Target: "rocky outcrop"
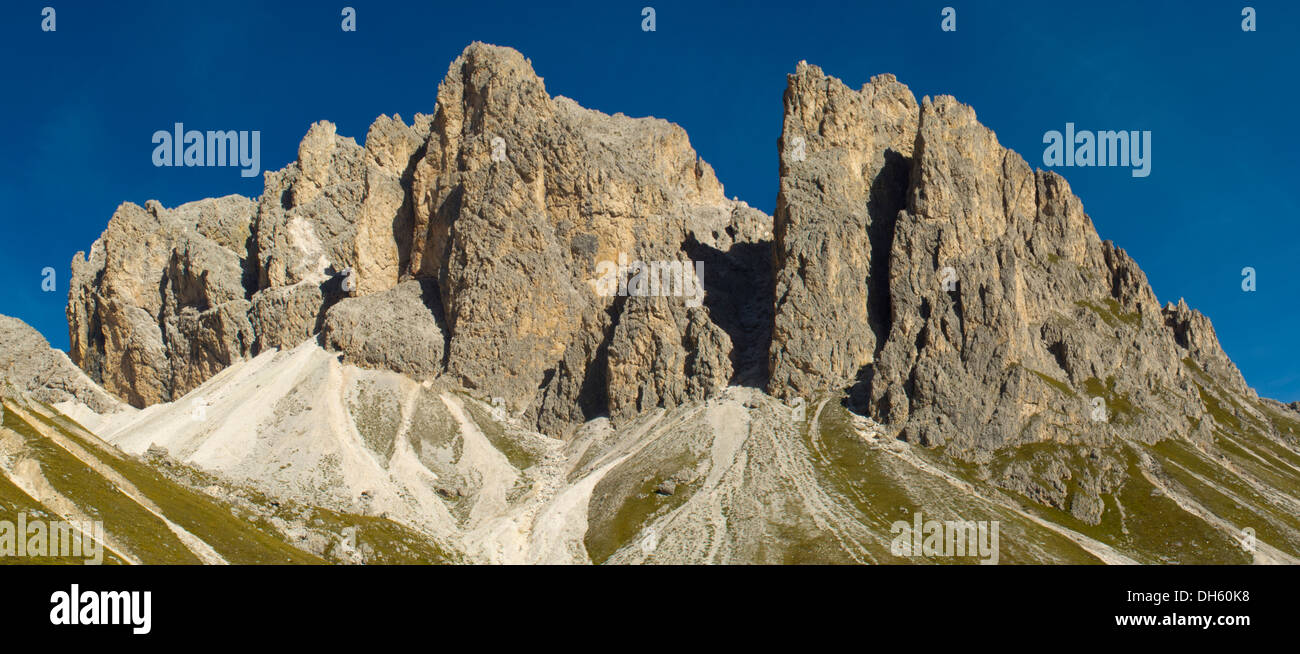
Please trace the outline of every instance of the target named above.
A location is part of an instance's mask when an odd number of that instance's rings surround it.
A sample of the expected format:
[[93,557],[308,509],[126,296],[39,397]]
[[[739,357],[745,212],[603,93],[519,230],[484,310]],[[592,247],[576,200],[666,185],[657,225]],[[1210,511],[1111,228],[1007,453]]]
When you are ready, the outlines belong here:
[[780,397],[840,390],[853,382],[872,361],[890,321],[887,284],[889,240],[897,214],[904,204],[917,125],[917,103],[911,92],[891,75],[878,76],[857,92],[801,61],[785,92],[785,120],[781,143],[781,178],[775,218],[775,309],[769,390]]
[[346,298],[331,307],[326,314],[321,333],[322,344],[328,349],[342,353],[342,360],[357,366],[395,371],[419,380],[433,379],[442,371],[445,335],[435,312],[439,306],[436,284],[431,280],[409,280],[385,292],[354,298]]
[[396,286],[408,264],[413,230],[413,209],[410,191],[415,165],[422,157],[433,117],[417,114],[413,127],[408,127],[397,117],[381,116],[370,128],[366,136],[364,162],[365,168],[365,190],[356,228],[357,232],[354,246],[356,266],[356,294],[361,295],[383,292]]
[[103,390],[91,380],[61,351],[52,349],[41,334],[22,321],[11,317],[0,315],[0,394],[27,394],[37,401],[52,404],[75,400],[99,414],[113,413],[123,407],[121,402]]
[[79,252],[73,260],[68,310],[71,359],[104,388],[137,407],[177,398],[249,351],[254,339],[245,287],[250,263],[247,258],[253,202],[237,195],[218,199],[199,201],[168,210],[152,200],[143,207],[128,203],[119,207],[88,255]]
[[1213,327],[1208,318],[1194,309],[1190,309],[1184,299],[1180,299],[1177,304],[1171,302],[1167,304],[1164,310],[1165,323],[1173,332],[1175,342],[1186,351],[1187,356],[1197,369],[1203,371],[1235,392],[1255,396],[1254,391],[1246,383],[1240,372],[1227,356],[1218,341]]
[[364,151],[353,139],[338,136],[334,125],[325,121],[313,124],[299,146],[298,161],[279,171],[265,173],[265,190],[259,203],[255,226],[258,285],[253,308],[253,318],[257,336],[256,350],[296,346],[317,332],[327,301],[337,301],[342,295],[340,272],[354,265],[358,216],[365,197],[365,174]]

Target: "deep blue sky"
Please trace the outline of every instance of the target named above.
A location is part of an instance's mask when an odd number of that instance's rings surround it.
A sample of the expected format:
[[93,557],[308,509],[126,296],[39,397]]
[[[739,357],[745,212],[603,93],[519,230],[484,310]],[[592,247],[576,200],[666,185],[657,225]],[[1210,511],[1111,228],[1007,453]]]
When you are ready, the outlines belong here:
[[[436,88],[453,58],[474,39],[514,47],[530,57],[549,90],[605,112],[659,117],[681,124],[731,194],[771,213],[777,189],[777,152],[785,77],[801,58],[856,87],[880,72],[893,72],[918,95],[950,94],[972,106],[1003,143],[1042,167],[1043,133],[1074,121],[1080,129],[1140,129],[1153,131],[1152,174],[1139,180],[1120,168],[1062,169],[1102,235],[1128,250],[1146,271],[1161,302],[1183,298],[1212,318],[1223,346],[1262,395],[1300,401],[1300,344],[1297,340],[1300,220],[1295,191],[1300,182],[1300,140],[1297,129],[1300,3],[1257,0],[1258,32],[1241,31],[1241,2],[1082,2],[1078,3],[950,0],[938,2],[670,2],[659,0],[572,2],[392,2],[361,0],[294,2],[5,1],[0,8],[0,124],[4,127],[0,175],[0,275],[0,312],[31,322],[61,349],[67,345],[65,302],[70,258],[93,243],[119,202],[158,199],[166,206],[231,193],[259,196],[262,178],[243,179],[235,168],[153,168],[151,134],[179,121],[194,129],[261,130],[263,171],[286,166],[310,123],[325,118],[361,142],[371,121],[381,113],[433,112]],[[941,9],[948,4],[958,10],[957,33],[940,31]],[[50,265],[58,271],[58,292],[42,293],[40,271]],[[342,6],[358,10],[358,32],[340,31]],[[57,9],[57,33],[40,31],[42,6]],[[657,32],[641,32],[641,7],[657,9]],[[1258,291],[1241,291],[1241,268],[1258,270]]]

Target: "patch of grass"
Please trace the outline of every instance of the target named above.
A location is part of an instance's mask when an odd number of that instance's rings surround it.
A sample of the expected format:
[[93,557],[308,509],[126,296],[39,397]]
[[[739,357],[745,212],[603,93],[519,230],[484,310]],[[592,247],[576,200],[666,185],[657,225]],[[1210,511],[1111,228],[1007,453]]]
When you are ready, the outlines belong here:
[[1141,313],[1135,311],[1126,313],[1118,301],[1113,298],[1106,298],[1104,301],[1107,307],[1115,318],[1120,321],[1131,326],[1140,328],[1143,324]]
[[[1051,562],[1078,564],[1098,564],[1099,560],[1065,537],[1028,520],[1004,506],[961,491],[948,481],[923,471],[885,451],[871,447],[853,434],[850,414],[842,406],[828,406],[824,414],[821,441],[808,443],[814,451],[814,463],[824,488],[847,499],[863,515],[865,524],[884,539],[885,546],[879,560],[889,563],[916,561],[941,564],[965,564],[974,562],[976,558],[926,557],[901,558],[893,556],[887,547],[898,533],[893,531],[894,522],[912,522],[914,513],[921,513],[924,520],[995,520],[1000,523],[999,564],[1029,564]],[[912,446],[909,453],[974,486],[988,488],[991,497],[1000,493],[980,479],[976,466],[953,459],[937,447],[933,450]]]
[[192,486],[224,486],[221,481],[209,474],[172,462],[168,469],[181,477],[184,483],[176,481],[149,464],[124,454],[98,440],[91,441],[81,435],[87,431],[74,421],[46,406],[48,417],[37,412],[37,417],[97,457],[100,461],[131,482],[169,518],[206,542],[231,563],[242,564],[278,563],[319,564],[328,561],[287,543],[271,518],[289,521],[302,520],[341,539],[349,529],[369,564],[431,564],[460,563],[464,558],[457,552],[442,548],[429,537],[384,517],[348,514],[319,507],[304,507],[287,500],[273,499],[254,489],[238,487],[234,493],[267,514],[241,511],[196,490]]
[[6,516],[0,519],[12,519],[11,516],[21,513],[46,517],[55,517],[55,513],[49,510],[27,494],[0,472],[0,516]]
[[1184,487],[1187,492],[1201,504],[1216,515],[1239,528],[1252,527],[1261,539],[1294,555],[1300,554],[1296,544],[1296,537],[1300,524],[1296,517],[1279,510],[1264,496],[1222,467],[1213,464],[1186,443],[1176,439],[1169,439],[1146,448],[1151,451],[1166,473]]
[[[819,434],[805,430],[804,443],[809,451],[820,486],[845,500],[846,504],[856,509],[863,524],[876,533],[888,534],[892,523],[922,510],[921,502],[910,495],[905,485],[897,483],[877,459],[881,454],[864,444],[853,429],[851,413],[836,401],[826,403],[819,417]],[[893,555],[888,547],[872,542],[861,543],[876,561],[886,563],[908,563],[910,559]],[[826,558],[832,554],[843,557],[838,545],[820,548],[820,558],[805,562],[826,563]],[[814,400],[807,409],[810,417],[818,400]]]
[[1072,398],[1077,398],[1077,394],[1069,385],[1046,374],[1036,370],[1026,367],[1025,369],[1039,378],[1062,394]]
[[1243,431],[1235,435],[1243,445],[1283,473],[1295,477],[1287,487],[1293,487],[1300,486],[1300,460],[1300,454],[1258,429],[1243,429]]
[[[463,556],[456,551],[442,547],[430,538],[386,517],[350,514],[322,507],[301,505],[292,500],[272,498],[256,488],[238,486],[232,489],[232,493],[273,517],[290,522],[299,521],[318,532],[325,532],[338,541],[349,536],[348,530],[352,529],[356,547],[362,551],[368,564],[451,564],[464,562]],[[186,468],[186,472],[194,476],[195,484],[212,485],[218,481],[207,473]],[[253,514],[249,517],[265,530],[275,530],[270,517]]]
[[1214,438],[1215,445],[1232,459],[1235,464],[1265,484],[1286,492],[1297,487],[1297,477],[1294,471],[1266,452],[1251,446],[1246,440],[1223,431],[1216,431]]
[[869,524],[882,531],[887,531],[898,515],[913,513],[922,509],[921,505],[908,494],[905,486],[895,485],[879,466],[876,460],[879,453],[863,443],[853,428],[849,411],[836,402],[829,402],[823,410],[819,420],[820,433],[809,439],[808,445],[813,455],[814,464],[824,484],[850,501],[859,511]]
[[856,562],[844,552],[843,547],[832,531],[818,528],[810,520],[800,519],[787,523],[769,523],[767,527],[769,536],[762,539],[757,545],[754,560],[763,564],[796,565],[818,565],[851,564]]
[[[28,495],[8,478],[0,472],[0,519],[16,525],[19,519],[19,514],[24,514],[28,522],[43,521],[48,527],[52,522],[64,520],[61,516],[50,510]],[[0,565],[83,565],[86,557],[38,556],[0,556]],[[107,549],[103,549],[103,563],[111,565],[123,564],[122,560]],[[93,540],[86,536],[82,547],[93,548]]]
[[1232,539],[1201,519],[1185,511],[1173,500],[1161,493],[1153,494],[1156,489],[1140,472],[1135,454],[1129,452],[1127,478],[1117,494],[1102,496],[1105,507],[1100,525],[1090,525],[1059,509],[1026,502],[1025,508],[1036,512],[1045,518],[1114,547],[1135,559],[1145,563],[1222,564],[1249,564],[1252,559]]
[[[1190,358],[1183,358],[1184,365],[1194,374],[1199,396],[1207,412],[1218,425],[1238,439],[1229,448],[1248,458],[1250,452],[1265,460],[1288,480],[1284,487],[1292,487],[1298,482],[1296,470],[1300,468],[1300,453],[1287,444],[1293,443],[1300,432],[1300,421],[1289,417],[1261,402],[1254,402],[1254,407],[1263,417],[1256,417],[1230,392],[1197,366]],[[1216,434],[1216,441],[1226,438]],[[1282,438],[1275,438],[1274,432]]]
[[1270,425],[1252,417],[1245,407],[1234,399],[1234,394],[1228,391],[1214,378],[1196,364],[1189,356],[1182,360],[1184,365],[1193,375],[1202,402],[1213,419],[1221,425],[1239,431],[1250,429],[1251,426],[1241,423],[1240,416],[1244,416],[1258,423],[1266,431]]
[[422,391],[415,403],[412,417],[407,433],[407,438],[421,462],[435,470],[440,475],[449,472],[462,455],[463,447],[463,439],[457,424],[437,394]]
[[1258,406],[1278,432],[1283,435],[1292,439],[1300,438],[1300,420],[1283,414],[1262,403]]
[[[591,505],[605,510],[589,511],[589,527],[583,539],[589,556],[594,563],[600,564],[629,543],[654,519],[672,511],[685,503],[696,491],[699,484],[678,484],[672,495],[661,495],[654,490],[660,483],[679,471],[696,467],[700,456],[683,446],[669,456],[660,456],[648,470],[630,461],[622,464],[609,472],[593,490]],[[653,456],[656,452],[646,451],[642,455]]]
[[1102,300],[1100,305],[1084,300],[1075,301],[1076,306],[1087,308],[1096,314],[1107,324],[1112,327],[1117,327],[1122,324],[1140,328],[1143,324],[1141,313],[1135,312],[1125,313],[1119,302],[1113,298],[1108,297]]
[[1185,367],[1187,367],[1190,371],[1199,376],[1204,376],[1205,374],[1193,360],[1189,357],[1185,357],[1181,360]]
[[1215,421],[1224,426],[1236,430],[1240,430],[1242,426],[1238,417],[1225,409],[1217,397],[1207,391],[1205,387],[1197,384],[1200,397],[1208,412]]
[[341,534],[350,529],[355,529],[356,545],[366,554],[367,563],[386,565],[433,565],[462,563],[463,559],[458,553],[444,549],[428,538],[404,526],[383,517],[346,514],[317,507],[311,510],[310,522],[320,521],[321,525],[333,532]]
[[469,412],[471,417],[485,436],[497,450],[504,454],[512,466],[521,471],[531,467],[539,461],[537,455],[508,433],[505,426],[495,420],[474,400],[466,398],[462,403]]

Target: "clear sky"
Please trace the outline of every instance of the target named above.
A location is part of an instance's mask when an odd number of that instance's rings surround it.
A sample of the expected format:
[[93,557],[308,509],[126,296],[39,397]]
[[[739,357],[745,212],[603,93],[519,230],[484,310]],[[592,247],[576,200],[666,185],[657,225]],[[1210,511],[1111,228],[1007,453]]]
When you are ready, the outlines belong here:
[[[1024,2],[1004,0],[732,2],[639,0],[635,2],[339,1],[135,2],[6,0],[0,8],[0,125],[4,126],[0,170],[0,309],[39,328],[56,347],[67,348],[65,309],[70,259],[94,241],[119,203],[157,199],[167,206],[225,194],[261,195],[262,178],[242,178],[236,168],[156,168],[151,161],[153,133],[179,122],[198,130],[260,130],[263,171],[289,164],[310,122],[326,118],[360,142],[376,115],[432,113],[437,85],[461,50],[474,39],[517,48],[532,60],[550,92],[606,112],[657,116],[680,124],[732,194],[770,213],[775,203],[784,78],[804,59],[857,88],[875,74],[892,71],[919,96],[949,94],[974,107],[981,121],[1034,166],[1043,167],[1043,134],[1074,122],[1078,129],[1152,131],[1151,175],[1136,179],[1124,168],[1061,168],[1103,237],[1123,246],[1142,266],[1162,303],[1182,298],[1212,318],[1224,348],[1262,395],[1300,401],[1300,293],[1300,213],[1295,192],[1300,183],[1300,138],[1297,133],[1300,2],[1255,0],[1257,32],[1241,31],[1243,2],[1076,2]],[[957,9],[957,32],[940,31],[943,7]],[[1247,265],[1257,270],[1257,291],[1242,291],[1242,270]],[[343,6],[356,8],[357,32],[341,30]],[[41,32],[43,6],[56,9],[56,32]],[[642,7],[656,9],[656,32],[642,32]],[[43,292],[41,270],[55,268],[58,292]]]

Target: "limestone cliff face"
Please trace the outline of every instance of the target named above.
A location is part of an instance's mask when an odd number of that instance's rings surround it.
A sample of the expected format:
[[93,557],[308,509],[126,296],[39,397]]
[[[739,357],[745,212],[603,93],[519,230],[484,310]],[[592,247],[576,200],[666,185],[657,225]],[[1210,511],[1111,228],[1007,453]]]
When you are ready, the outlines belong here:
[[[1167,412],[1143,396],[1162,387],[1178,398],[1194,397],[1187,372],[1180,365],[1171,334],[1162,329],[1160,308],[1144,277],[1123,252],[1101,242],[1064,180],[1052,173],[1034,172],[1019,156],[1001,147],[992,133],[977,122],[973,110],[946,96],[922,104],[907,211],[900,213],[893,236],[889,270],[891,326],[870,385],[870,409],[885,422],[907,425],[908,435],[921,442],[950,447],[976,459],[1016,440],[1041,440],[1061,431],[1100,441],[1115,432],[1108,420],[1092,420],[1090,406],[1060,391],[1049,379],[1081,391],[1091,381],[1105,385],[1111,398],[1128,397],[1136,433],[1191,429],[1183,411]],[[945,289],[943,269],[951,282]]]
[[766,216],[727,198],[709,166],[698,158],[681,128],[661,120],[610,116],[582,108],[568,98],[551,98],[527,61],[512,50],[475,44],[453,63],[440,89],[431,136],[413,177],[414,229],[409,274],[438,278],[450,336],[446,373],[465,386],[504,398],[515,411],[527,410],[546,430],[608,412],[616,419],[706,395],[729,382],[731,341],[707,306],[690,307],[683,297],[616,297],[597,294],[598,263],[620,260],[690,264],[689,242],[726,253],[736,244],[730,234],[753,235]]
[[401,251],[409,248],[410,204],[407,199],[412,161],[421,141],[421,128],[427,132],[427,118],[417,115],[414,127],[408,127],[397,117],[381,116],[371,127],[365,147],[358,146],[353,139],[337,135],[335,126],[325,121],[312,125],[299,147],[298,160],[281,171],[266,173],[266,188],[261,198],[253,230],[256,235],[254,256],[258,272],[251,316],[258,339],[255,349],[292,347],[318,333],[326,310],[345,295],[383,292],[398,284]]
[[[786,397],[847,390],[852,406],[891,427],[902,439],[944,450],[949,456],[980,465],[998,482],[1095,523],[1102,511],[1101,494],[1114,490],[1128,474],[1126,442],[1152,443],[1179,436],[1204,444],[1235,420],[1213,415],[1212,406],[1248,406],[1257,400],[1219,346],[1207,319],[1181,302],[1162,309],[1141,270],[1123,250],[1101,240],[1065,180],[1052,172],[1034,171],[1018,154],[1003,148],[970,108],[945,95],[915,104],[906,88],[883,76],[854,93],[813,67],[802,66],[789,80],[773,275],[777,281],[769,392]],[[1042,441],[1056,444],[1027,463],[1008,454]],[[1261,433],[1278,438],[1278,426],[1256,411]],[[805,144],[802,161],[789,158],[794,139]]]
[[781,396],[838,391],[852,383],[873,358],[890,320],[887,287],[889,240],[898,211],[903,208],[917,126],[917,103],[911,92],[891,75],[882,75],[855,92],[836,79],[825,76],[819,68],[801,63],[789,82],[785,97],[785,120],[781,143],[781,181],[775,217],[775,313],[769,390]]
[[[317,338],[359,363],[427,376],[444,374],[467,389],[497,398],[549,433],[560,433],[598,414],[621,419],[655,408],[707,397],[732,381],[737,361],[749,376],[761,375],[768,323],[762,294],[740,301],[724,297],[731,288],[761,288],[768,273],[770,218],[727,197],[709,166],[698,158],[681,128],[661,120],[608,116],[550,96],[529,63],[514,50],[474,43],[453,63],[439,89],[436,111],[407,125],[398,118],[382,117],[371,126],[363,148],[325,121],[312,126],[299,147],[298,160],[281,171],[268,172],[261,200],[226,199],[169,209],[123,205],[90,254],[77,258],[68,312],[74,360],[109,389],[138,407],[178,397],[235,359]],[[619,296],[598,293],[599,264],[621,260],[705,265],[702,296]],[[404,279],[433,282],[401,290]]]
[[[319,334],[329,308],[349,294],[379,293],[396,287],[409,245],[411,209],[408,191],[415,157],[428,130],[429,119],[417,115],[415,126],[408,127],[397,117],[382,116],[372,125],[365,148],[337,134],[334,125],[322,121],[311,126],[299,147],[298,160],[282,170],[267,173],[264,193],[257,202],[236,196],[187,204],[172,210],[150,201],[144,208],[128,203],[120,207],[88,255],[80,252],[74,261],[68,312],[72,359],[106,388],[138,408],[179,397],[236,360],[270,348],[292,347]],[[421,314],[396,316],[414,327],[433,321],[426,308]],[[441,349],[441,333],[434,347]]]
[[128,203],[119,207],[88,256],[81,252],[74,258],[67,314],[70,328],[70,358],[99,384],[136,407],[177,398],[246,353],[253,342],[246,288],[248,242],[254,203],[237,195],[218,199],[198,201],[170,210],[153,201],[142,207]]

